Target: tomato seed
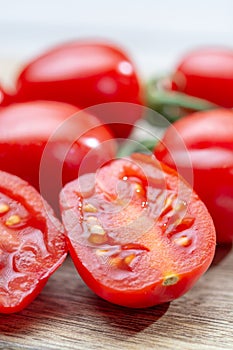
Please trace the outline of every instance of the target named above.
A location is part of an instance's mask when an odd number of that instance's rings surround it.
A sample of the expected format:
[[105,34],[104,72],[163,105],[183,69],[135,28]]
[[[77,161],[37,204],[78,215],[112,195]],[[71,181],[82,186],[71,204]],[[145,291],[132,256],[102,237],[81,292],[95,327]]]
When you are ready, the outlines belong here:
[[5,225],[10,226],[12,226],[16,224],[20,223],[21,219],[19,215],[13,215],[11,216],[5,221]]
[[177,245],[185,247],[189,246],[191,243],[191,239],[189,237],[185,236],[180,236],[182,237],[175,238],[174,241]]
[[87,219],[87,224],[88,226],[98,224],[99,221],[98,220],[95,216],[89,216]]
[[108,239],[106,234],[93,233],[89,236],[88,240],[90,243],[97,244],[102,244],[106,243]]
[[6,203],[0,203],[0,214],[4,214],[10,210],[9,204],[8,206]]
[[93,205],[89,203],[85,205],[84,204],[83,210],[86,212],[97,212],[97,208]]
[[128,256],[124,258],[124,261],[128,266],[136,256],[135,254],[132,254],[128,255]]
[[93,225],[92,227],[91,225],[89,229],[90,233],[100,235],[104,235],[105,233],[105,231],[101,225]]

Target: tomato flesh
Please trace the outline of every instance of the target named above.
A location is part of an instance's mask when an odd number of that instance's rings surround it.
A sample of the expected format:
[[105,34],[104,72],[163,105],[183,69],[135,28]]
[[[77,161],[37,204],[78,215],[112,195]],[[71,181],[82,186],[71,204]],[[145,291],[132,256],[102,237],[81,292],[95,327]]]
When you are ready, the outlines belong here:
[[19,311],[25,307],[36,297],[43,287],[52,273],[59,267],[66,257],[67,249],[62,225],[55,217],[52,210],[35,189],[27,183],[16,176],[0,171],[0,313],[11,313]]
[[115,102],[119,104],[117,106],[113,104],[105,110],[95,111],[98,118],[109,125],[116,137],[127,137],[136,121],[142,116],[142,109],[134,105],[142,105],[142,96],[140,83],[133,63],[121,49],[112,44],[102,42],[81,40],[63,44],[49,50],[33,60],[25,67],[18,77],[15,100],[19,102],[41,99],[39,100],[51,100],[64,102],[72,104],[82,109],[100,104]]
[[68,239],[68,246],[72,257],[78,271],[86,283],[96,294],[109,301],[121,305],[131,307],[146,307],[169,301],[179,297],[190,289],[199,277],[206,271],[212,260],[215,249],[215,232],[212,220],[206,208],[189,186],[173,171],[158,162],[151,156],[136,154],[128,158],[113,161],[103,167],[95,174],[87,174],[66,185],[60,195],[62,217]]
[[27,181],[43,194],[43,195],[56,210],[58,206],[58,194],[63,184],[76,178],[79,173],[94,171],[104,162],[112,158],[115,154],[115,142],[111,134],[105,126],[101,124],[97,118],[87,113],[81,111],[75,107],[64,103],[45,101],[37,101],[33,102],[14,104],[0,109],[0,169],[16,175]]
[[172,89],[186,94],[204,99],[223,107],[233,107],[233,50],[222,48],[202,48],[191,52],[184,56],[178,64],[176,69],[172,76]]

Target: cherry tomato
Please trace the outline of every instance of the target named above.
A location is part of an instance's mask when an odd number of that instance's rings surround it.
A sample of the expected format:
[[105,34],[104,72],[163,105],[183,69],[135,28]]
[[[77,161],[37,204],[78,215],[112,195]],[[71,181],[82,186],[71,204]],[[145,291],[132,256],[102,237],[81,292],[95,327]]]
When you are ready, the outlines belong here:
[[79,173],[94,171],[104,162],[115,156],[115,142],[106,127],[101,124],[97,118],[87,113],[80,111],[75,107],[64,103],[44,101],[36,101],[34,102],[22,103],[11,105],[0,110],[0,169],[11,173],[17,175],[30,183],[39,190],[55,209],[58,202],[58,195],[63,184],[76,178]]
[[233,50],[222,48],[202,48],[189,53],[185,56],[183,58],[178,65],[172,77],[172,89],[177,90],[186,94],[204,99],[223,107],[233,107]]
[[[233,112],[229,110],[219,109],[208,111],[200,112],[187,116],[176,122],[166,131],[162,140],[155,149],[155,154],[158,159],[173,168],[179,167],[181,173],[184,177],[191,165],[192,166],[194,177],[194,188],[206,205],[213,218],[217,233],[217,238],[218,242],[230,242],[233,238],[233,204],[232,206],[233,197]],[[192,163],[187,164],[187,158],[184,154],[185,150],[180,148],[180,137],[182,138]]]
[[100,111],[97,116],[105,123],[118,123],[110,125],[116,137],[127,137],[132,128],[132,126],[142,115],[142,108],[138,106],[142,104],[141,89],[134,65],[124,52],[119,48],[114,45],[100,42],[90,41],[75,41],[70,43],[66,43],[49,50],[32,61],[31,60],[18,77],[17,88],[17,96],[14,98],[19,101],[23,101],[39,99],[44,100],[54,100],[72,104],[82,109],[87,107],[110,102],[122,102],[117,105],[112,105],[110,109]]
[[36,190],[26,182],[16,176],[0,171],[0,279],[0,313],[11,313],[19,311],[26,307],[38,294],[42,289],[50,276],[63,262],[67,253],[67,249],[62,225],[54,216],[53,211]]
[[89,287],[99,296],[113,303],[130,307],[146,307],[169,301],[179,297],[190,289],[200,276],[206,271],[212,260],[215,249],[215,231],[212,220],[205,206],[188,185],[172,170],[148,155],[134,154],[127,158],[113,160],[98,170],[97,174],[86,174],[66,185],[61,192],[60,199],[63,221],[68,239],[68,248],[78,271]]

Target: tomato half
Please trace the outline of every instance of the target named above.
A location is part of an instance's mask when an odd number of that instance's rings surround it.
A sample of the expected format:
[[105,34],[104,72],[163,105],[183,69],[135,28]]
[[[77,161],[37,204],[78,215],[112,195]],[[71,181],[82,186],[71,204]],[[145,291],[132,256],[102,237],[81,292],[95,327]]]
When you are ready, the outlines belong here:
[[94,171],[104,162],[115,156],[115,142],[107,128],[100,123],[98,119],[87,113],[80,111],[75,107],[64,103],[44,101],[36,101],[11,105],[0,110],[0,169],[11,173],[17,175],[30,183],[41,192],[46,199],[56,208],[58,201],[58,195],[63,184],[76,178],[79,173]]
[[20,311],[30,303],[38,294],[44,286],[51,274],[61,265],[65,258],[67,253],[67,249],[62,225],[54,216],[53,211],[36,190],[23,180],[13,175],[0,171],[0,313],[10,313]]
[[88,174],[81,176],[78,180],[71,182],[64,187],[60,195],[62,217],[68,239],[68,246],[76,268],[87,285],[99,296],[113,303],[130,307],[147,307],[172,300],[179,297],[190,289],[200,276],[206,271],[212,260],[215,249],[215,230],[210,216],[205,206],[188,185],[172,170],[148,155],[135,154],[131,157],[115,160],[100,168],[96,174]]
[[[131,60],[123,50],[110,43],[80,40],[60,45],[51,49],[28,63],[18,77],[17,86],[17,93],[15,97],[16,101],[24,101],[40,99],[43,100],[52,100],[64,102],[72,104],[82,109],[87,107],[110,102],[118,102],[122,103],[117,108],[113,106],[109,111],[101,111],[97,116],[103,122],[109,124],[116,137],[127,137],[137,119],[142,116],[142,109],[137,105],[141,105],[142,101],[142,96],[140,83],[134,65]],[[122,126],[121,122],[126,124]]]
[[[233,171],[233,112],[229,110],[218,109],[209,111],[201,112],[187,116],[176,122],[167,130],[161,142],[156,146],[155,151],[156,157],[174,169],[179,168],[179,171],[185,176],[188,168],[192,167],[194,176],[194,188],[200,197],[204,202],[213,218],[217,233],[217,242],[230,242],[233,238]],[[181,149],[180,144],[180,137],[188,149]],[[187,165],[187,153],[189,154],[191,162]]]
[[178,64],[176,69],[172,76],[172,89],[178,91],[183,92],[186,94],[204,99],[223,107],[233,107],[233,50],[224,48],[203,48],[190,52],[184,56]]

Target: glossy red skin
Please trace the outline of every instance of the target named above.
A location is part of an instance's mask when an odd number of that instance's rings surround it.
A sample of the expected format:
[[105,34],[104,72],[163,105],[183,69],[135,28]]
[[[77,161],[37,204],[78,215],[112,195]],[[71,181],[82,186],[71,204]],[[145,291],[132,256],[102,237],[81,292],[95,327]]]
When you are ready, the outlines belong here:
[[[26,182],[15,176],[5,172],[0,171],[0,204],[4,203],[9,205],[9,210],[0,214],[0,249],[1,253],[0,258],[0,313],[11,313],[20,311],[33,301],[42,289],[50,276],[62,263],[65,259],[67,254],[67,248],[64,234],[63,227],[54,214],[50,206],[45,202],[37,191]],[[9,226],[6,223],[12,215],[19,215],[21,220],[18,224]]]
[[27,181],[40,191],[53,207],[57,210],[58,199],[58,195],[63,184],[76,178],[79,173],[94,171],[104,162],[115,156],[115,142],[112,136],[105,126],[100,123],[98,119],[86,113],[80,111],[74,106],[58,102],[40,101],[31,102],[11,105],[0,110],[0,169],[19,176]]
[[202,48],[189,53],[183,57],[179,63],[172,77],[172,89],[186,94],[204,99],[223,107],[233,107],[233,50],[222,48]]
[[[124,306],[136,308],[148,307],[173,300],[187,292],[207,269],[213,258],[216,240],[215,231],[212,220],[206,208],[189,186],[174,171],[147,155],[135,154],[128,158],[112,161],[102,168],[95,174],[87,174],[68,184],[64,187],[60,195],[60,201],[63,221],[67,235],[69,252],[79,273],[88,286],[99,296],[113,303]],[[105,231],[104,242],[95,243],[88,220],[95,223],[93,217],[97,218],[99,224]],[[163,285],[165,277],[175,274],[179,280],[169,286]],[[185,247],[174,243],[182,235],[189,237],[189,244]],[[134,260],[128,264],[122,259],[134,253]],[[86,204],[92,204],[98,210],[89,212],[86,208]],[[190,218],[190,224],[185,223],[186,218]],[[167,198],[172,199],[169,205]],[[135,184],[139,185],[135,191]]]
[[[97,117],[105,123],[119,123],[110,125],[110,126],[116,137],[127,137],[137,119],[142,116],[142,110],[141,106],[135,106],[130,104],[142,105],[141,87],[137,76],[135,67],[128,56],[119,48],[112,44],[95,41],[81,41],[81,40],[63,44],[49,50],[28,63],[24,69],[19,75],[17,83],[17,93],[15,97],[16,101],[25,101],[38,99],[45,100],[54,100],[73,104],[81,109],[104,103],[115,102],[123,102],[118,111],[113,104],[111,110],[96,112]],[[126,124],[122,126],[121,122]]]
[[230,110],[219,109],[210,111],[196,113],[185,117],[173,124],[173,127],[168,128],[161,142],[156,147],[154,153],[158,159],[173,168],[179,167],[180,172],[185,176],[188,168],[190,171],[190,164],[187,165],[187,152],[179,147],[179,136],[183,139],[190,157],[194,176],[194,188],[207,207],[213,218],[217,233],[217,241],[221,243],[231,242],[233,238],[233,205],[232,207],[233,194],[233,112]]

